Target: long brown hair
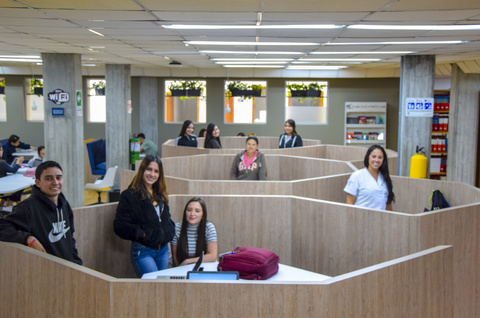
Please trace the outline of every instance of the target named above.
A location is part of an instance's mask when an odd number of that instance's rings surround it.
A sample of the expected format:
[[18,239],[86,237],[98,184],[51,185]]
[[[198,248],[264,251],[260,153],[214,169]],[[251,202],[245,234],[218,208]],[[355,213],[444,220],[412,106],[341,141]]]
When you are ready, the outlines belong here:
[[[143,199],[148,198],[152,202],[161,202],[168,206],[168,195],[166,187],[163,168],[163,164],[159,156],[147,155],[143,160],[136,175],[134,177],[129,187],[132,191],[136,193]],[[157,181],[152,185],[153,190],[152,194],[148,191],[143,180],[143,177],[146,170],[151,162],[156,162],[159,167],[159,177]]]
[[177,260],[180,265],[184,260],[188,258],[188,241],[187,232],[188,222],[186,218],[186,213],[188,206],[191,202],[197,202],[201,204],[203,214],[201,220],[197,229],[197,233],[196,246],[195,257],[201,256],[202,251],[207,254],[206,235],[207,211],[205,202],[199,197],[194,197],[187,202],[184,209],[181,229],[178,241],[177,250]]

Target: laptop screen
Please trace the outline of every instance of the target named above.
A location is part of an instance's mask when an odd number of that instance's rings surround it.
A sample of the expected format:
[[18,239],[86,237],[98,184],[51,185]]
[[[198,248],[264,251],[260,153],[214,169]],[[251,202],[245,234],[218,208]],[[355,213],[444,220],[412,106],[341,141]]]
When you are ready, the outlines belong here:
[[43,161],[42,159],[38,158],[36,159],[35,159],[32,165],[32,167],[36,167],[42,163]]

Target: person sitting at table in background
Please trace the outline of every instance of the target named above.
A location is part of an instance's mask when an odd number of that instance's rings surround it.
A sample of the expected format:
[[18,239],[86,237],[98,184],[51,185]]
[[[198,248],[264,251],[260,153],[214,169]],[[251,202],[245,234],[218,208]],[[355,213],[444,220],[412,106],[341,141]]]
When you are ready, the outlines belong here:
[[142,161],[138,171],[127,189],[121,193],[114,221],[114,231],[120,238],[131,241],[131,261],[137,276],[141,278],[144,273],[167,269],[169,260],[169,250],[168,243],[173,239],[175,232],[175,225],[171,218],[168,203],[168,199],[162,161],[158,156],[147,155]]
[[203,262],[215,262],[218,257],[218,249],[216,229],[212,223],[207,221],[207,210],[205,202],[201,198],[195,197],[188,201],[184,209],[182,222],[176,223],[175,230],[175,236],[171,242],[172,248],[173,265],[178,266],[196,263],[202,252],[204,251]]
[[176,138],[175,143],[176,147],[177,146],[198,147],[198,143],[197,138],[193,133],[194,129],[194,125],[192,121],[191,120],[187,120],[183,123],[182,128],[178,138]]
[[38,155],[33,158],[29,160],[27,165],[31,167],[34,167],[37,160],[40,159],[42,163],[43,162],[45,161],[45,147],[43,146],[39,146],[37,149],[37,153]]
[[392,183],[389,173],[387,155],[383,147],[379,145],[372,145],[367,151],[364,160],[364,168],[353,173],[350,177],[344,189],[346,193],[346,203],[368,208],[386,210],[392,211],[392,205],[395,200]]
[[206,133],[205,137],[204,148],[211,148],[220,149],[222,148],[220,138],[220,131],[217,125],[213,123],[210,123],[207,127]]
[[140,151],[144,153],[146,154],[144,155],[150,155],[157,156],[158,154],[158,148],[157,146],[153,141],[146,139],[144,134],[143,133],[139,133],[137,137],[139,138],[140,142]]
[[20,141],[20,137],[16,135],[12,134],[9,138],[7,142],[5,142],[2,146],[4,150],[3,156],[2,157],[7,163],[11,164],[15,158],[12,154],[16,152],[16,148],[27,149],[37,150],[37,148],[36,147],[32,147],[28,144],[26,144]]
[[303,146],[303,142],[301,136],[297,134],[295,121],[293,119],[289,119],[285,121],[284,129],[285,133],[279,136],[279,148],[301,147]]
[[[23,189],[12,194],[5,196],[0,197],[0,207],[5,211],[11,211],[13,203],[21,201],[21,197],[23,192]],[[8,173],[16,173],[20,167],[20,165],[23,161],[23,156],[19,156],[16,160],[13,166],[9,164],[3,160],[0,160],[0,178],[6,177]],[[0,144],[0,159],[3,154],[3,148]]]
[[198,137],[200,138],[201,137],[205,137],[206,130],[207,129],[203,128],[199,131]]
[[32,188],[32,192],[29,197],[14,207],[13,213],[0,220],[0,241],[19,243],[78,264],[82,266],[82,261],[78,254],[76,247],[76,242],[73,236],[74,230],[74,221],[73,212],[67,200],[62,192],[63,182],[63,174],[61,166],[56,161],[46,161],[38,166],[35,172],[35,184]]
[[246,142],[246,150],[241,152],[236,155],[232,163],[230,175],[230,180],[266,180],[267,172],[267,167],[264,154],[258,150],[258,138],[255,136],[248,136]]

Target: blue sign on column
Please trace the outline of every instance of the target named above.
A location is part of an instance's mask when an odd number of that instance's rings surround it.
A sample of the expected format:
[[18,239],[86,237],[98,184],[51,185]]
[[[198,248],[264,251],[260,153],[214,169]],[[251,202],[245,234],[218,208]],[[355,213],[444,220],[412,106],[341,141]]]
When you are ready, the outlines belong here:
[[52,116],[64,116],[64,108],[52,108]]

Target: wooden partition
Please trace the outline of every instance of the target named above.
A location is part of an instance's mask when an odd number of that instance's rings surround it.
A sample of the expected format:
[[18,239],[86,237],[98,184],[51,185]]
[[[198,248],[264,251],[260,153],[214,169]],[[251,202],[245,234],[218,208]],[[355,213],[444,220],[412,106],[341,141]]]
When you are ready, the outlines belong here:
[[[100,317],[104,318],[159,317],[298,317],[306,316],[331,317],[452,317],[453,307],[451,288],[452,284],[452,247],[441,246],[407,256],[318,283],[271,283],[263,281],[206,282],[196,281],[162,281],[131,279],[117,279],[79,265],[71,263],[17,244],[0,243],[0,265],[2,269],[0,297],[0,307],[4,317]],[[20,271],[18,264],[22,264]]]
[[[283,156],[285,155],[266,155],[265,160],[267,168],[267,180],[272,181],[285,181],[312,178],[355,171],[355,168],[347,162],[342,161],[310,158]],[[203,155],[162,158],[165,175],[175,177],[193,180],[230,180],[230,173],[233,160],[236,156],[225,154],[219,154],[215,155]]]

